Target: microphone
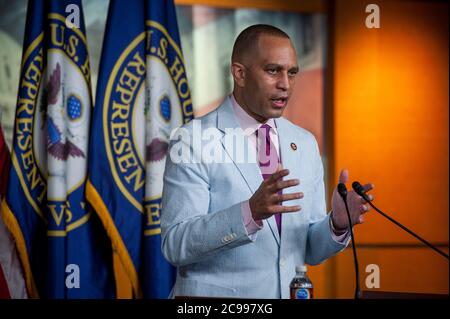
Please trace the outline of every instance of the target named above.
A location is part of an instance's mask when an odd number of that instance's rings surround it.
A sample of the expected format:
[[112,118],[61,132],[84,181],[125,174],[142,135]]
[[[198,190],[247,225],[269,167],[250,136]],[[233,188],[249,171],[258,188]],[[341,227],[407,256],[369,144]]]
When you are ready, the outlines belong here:
[[365,201],[370,202],[372,202],[371,201],[365,192],[364,188],[363,187],[358,181],[354,181],[352,184],[352,187],[358,195],[360,195]]
[[359,268],[356,250],[356,245],[353,232],[353,226],[350,215],[347,202],[347,189],[344,183],[339,183],[337,187],[338,192],[342,198],[344,202],[346,210],[349,223],[351,239],[352,241],[352,247],[354,262],[355,274],[356,278],[355,279],[356,283],[355,290],[355,299],[360,299],[361,297],[360,282],[359,272]]
[[340,183],[338,185],[338,192],[343,199],[344,201],[344,203],[346,203],[347,191],[347,189],[345,185],[346,184]]
[[434,250],[438,253],[443,256],[448,260],[449,259],[449,255],[439,249],[412,231],[386,214],[384,213],[373,204],[365,192],[364,188],[363,187],[359,182],[356,181],[352,183],[352,186],[355,192],[363,198],[373,209],[393,223],[426,245],[430,248]]

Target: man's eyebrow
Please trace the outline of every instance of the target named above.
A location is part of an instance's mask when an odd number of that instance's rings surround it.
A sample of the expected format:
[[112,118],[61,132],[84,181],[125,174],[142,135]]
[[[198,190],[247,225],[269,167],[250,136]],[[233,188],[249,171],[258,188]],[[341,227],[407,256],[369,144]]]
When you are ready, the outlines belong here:
[[270,63],[266,65],[265,68],[270,69],[268,68],[278,69],[282,69],[282,66],[278,64],[272,63]]
[[[274,69],[279,70],[283,69],[283,66],[279,64],[274,63],[270,63],[265,66],[266,69]],[[299,68],[298,66],[294,66],[289,69],[290,72],[294,72],[298,73],[299,72]]]

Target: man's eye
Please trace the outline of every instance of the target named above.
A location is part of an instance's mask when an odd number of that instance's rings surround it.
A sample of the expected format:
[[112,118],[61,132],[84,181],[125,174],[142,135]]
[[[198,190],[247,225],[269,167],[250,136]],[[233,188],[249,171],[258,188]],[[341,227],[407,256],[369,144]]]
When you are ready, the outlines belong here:
[[287,74],[291,77],[293,77],[297,75],[297,72],[293,71],[294,72],[290,72]]
[[276,74],[277,72],[277,70],[275,69],[269,69],[266,71],[270,74]]

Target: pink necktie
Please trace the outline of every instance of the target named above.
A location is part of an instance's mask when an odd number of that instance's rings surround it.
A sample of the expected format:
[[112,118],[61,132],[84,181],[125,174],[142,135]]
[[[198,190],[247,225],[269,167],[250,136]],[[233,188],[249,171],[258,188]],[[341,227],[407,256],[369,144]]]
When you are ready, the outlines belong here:
[[[262,124],[256,132],[257,142],[257,149],[259,165],[264,181],[272,175],[272,174],[276,172],[278,165],[280,161],[278,156],[277,151],[274,145],[271,141],[269,131],[270,133],[270,126],[267,124]],[[275,216],[279,234],[281,234],[281,214],[277,213]],[[279,190],[279,194],[283,193]]]

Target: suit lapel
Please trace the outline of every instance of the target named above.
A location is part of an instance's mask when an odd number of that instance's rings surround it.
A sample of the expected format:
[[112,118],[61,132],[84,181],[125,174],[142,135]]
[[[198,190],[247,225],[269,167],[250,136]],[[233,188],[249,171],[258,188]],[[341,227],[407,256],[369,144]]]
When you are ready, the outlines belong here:
[[[281,118],[275,120],[277,128],[279,140],[280,154],[282,164],[284,169],[289,169],[290,173],[285,179],[290,179],[299,178],[298,168],[302,164],[298,162],[301,158],[299,155],[299,151],[300,143],[297,138],[297,136],[288,123],[285,119]],[[290,219],[293,218],[295,213],[287,213],[282,215],[282,238],[285,233],[286,227],[283,227],[283,225],[286,225],[290,223]],[[292,193],[299,190],[295,190],[291,187],[286,189],[285,189],[284,193]],[[274,217],[273,220],[274,230],[277,230],[277,226]],[[292,201],[289,201],[284,204],[289,206],[294,205]]]
[[[223,104],[218,108],[218,129],[222,131],[224,135],[222,137],[221,142],[225,150],[235,164],[252,193],[256,192],[260,185],[263,179],[262,178],[260,170],[256,161],[256,152],[253,147],[246,147],[251,143],[245,135],[242,130],[235,130],[241,128],[234,114],[231,103],[230,98],[226,98]],[[232,143],[226,143],[227,134],[231,133],[235,134],[236,138],[244,142],[245,150],[249,150],[248,154],[243,154],[244,156],[238,156],[238,151],[242,153],[243,150],[238,150],[238,147],[234,147],[233,139],[229,141]],[[245,160],[235,160],[242,158]],[[249,162],[249,158],[254,160],[250,161]]]
[[280,245],[280,235],[278,231],[278,227],[274,216],[271,217],[265,220],[266,223],[269,227],[279,247]]
[[298,149],[293,150],[293,144],[295,147],[299,147],[299,143],[296,138],[295,134],[289,126],[285,119],[281,118],[275,120],[277,128],[279,139],[280,155],[283,168],[286,168],[290,170],[290,175],[288,175],[287,179],[296,178],[294,175],[295,168],[299,166],[299,162]]

